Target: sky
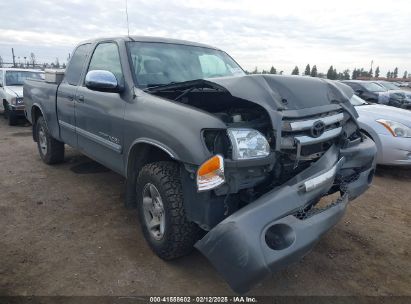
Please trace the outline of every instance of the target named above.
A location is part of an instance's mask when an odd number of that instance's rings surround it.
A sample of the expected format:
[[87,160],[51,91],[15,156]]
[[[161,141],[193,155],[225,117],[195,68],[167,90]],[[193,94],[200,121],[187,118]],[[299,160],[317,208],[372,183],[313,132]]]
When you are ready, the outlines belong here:
[[[274,68],[287,74],[297,65],[302,73],[307,63],[317,66],[319,71],[325,73],[331,64],[339,71],[363,67],[369,71],[372,60],[374,69],[379,65],[382,75],[398,66],[400,77],[406,69],[411,74],[411,3],[407,0],[383,1],[346,0],[342,1],[244,0],[128,0],[129,30],[131,35],[156,36],[189,40],[209,44],[224,50],[232,56],[242,67],[248,70]],[[6,63],[11,61],[11,47],[22,62],[33,51],[38,62],[53,61],[58,56],[60,63],[66,62],[69,54],[77,43],[83,40],[97,37],[127,35],[127,27],[125,9],[126,0],[61,0],[57,1],[47,0],[26,1],[22,0],[0,0],[0,55]]]

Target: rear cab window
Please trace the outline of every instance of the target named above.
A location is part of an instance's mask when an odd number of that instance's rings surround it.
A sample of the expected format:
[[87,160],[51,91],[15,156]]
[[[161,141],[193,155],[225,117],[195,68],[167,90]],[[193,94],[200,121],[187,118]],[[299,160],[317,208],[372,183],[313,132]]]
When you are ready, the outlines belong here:
[[79,83],[84,65],[89,53],[90,47],[90,43],[86,44],[84,44],[77,47],[73,54],[73,55],[70,60],[67,68],[65,73],[64,82],[65,82],[71,85],[77,86]]

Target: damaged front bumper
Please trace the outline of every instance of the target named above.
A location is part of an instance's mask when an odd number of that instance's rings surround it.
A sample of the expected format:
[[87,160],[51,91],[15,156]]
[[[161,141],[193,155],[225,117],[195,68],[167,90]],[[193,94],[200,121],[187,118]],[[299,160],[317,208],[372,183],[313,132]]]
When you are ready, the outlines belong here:
[[[343,215],[349,200],[356,198],[369,187],[374,173],[376,148],[374,143],[367,137],[363,142],[353,147],[342,150],[333,145],[318,161],[283,185],[267,193],[222,221],[210,231],[199,241],[195,245],[210,261],[228,283],[235,292],[242,293],[246,292],[265,277],[298,260],[310,251],[319,238],[338,222]],[[337,201],[323,209],[311,209],[301,217],[301,212],[311,203],[329,192],[337,186],[342,194]]]

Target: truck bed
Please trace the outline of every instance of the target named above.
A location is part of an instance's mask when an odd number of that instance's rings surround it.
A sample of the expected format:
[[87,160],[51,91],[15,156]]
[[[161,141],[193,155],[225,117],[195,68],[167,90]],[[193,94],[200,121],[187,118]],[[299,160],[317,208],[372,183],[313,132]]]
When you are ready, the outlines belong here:
[[26,109],[26,117],[33,125],[39,113],[36,111],[41,111],[42,114],[47,122],[49,131],[52,136],[57,139],[60,138],[58,121],[57,112],[57,106],[56,102],[57,98],[57,92],[59,84],[54,83],[50,83],[43,80],[27,80],[24,85],[23,91],[24,95],[24,101]]

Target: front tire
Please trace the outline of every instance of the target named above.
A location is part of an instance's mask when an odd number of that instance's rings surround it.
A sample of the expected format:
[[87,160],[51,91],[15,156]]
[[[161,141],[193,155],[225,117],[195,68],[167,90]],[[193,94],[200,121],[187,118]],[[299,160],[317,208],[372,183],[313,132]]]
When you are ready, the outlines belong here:
[[47,126],[43,117],[42,116],[37,119],[36,125],[36,136],[38,149],[40,156],[44,163],[51,165],[52,164],[60,163],[64,161],[64,143],[57,140],[51,137],[48,130]]
[[188,220],[185,213],[179,167],[177,163],[166,161],[161,161],[146,165],[141,170],[137,179],[137,204],[140,222],[144,236],[153,251],[161,258],[165,260],[172,260],[188,254],[192,251],[194,243],[199,239],[201,230],[196,224]]
[[4,112],[4,118],[8,119],[8,124],[9,126],[13,126],[17,124],[18,122],[18,118],[11,110],[10,112],[10,107],[8,103],[5,101],[3,102]]
[[14,114],[12,113],[14,112],[9,112],[8,117],[8,122],[9,126],[14,126],[18,124],[18,117]]

